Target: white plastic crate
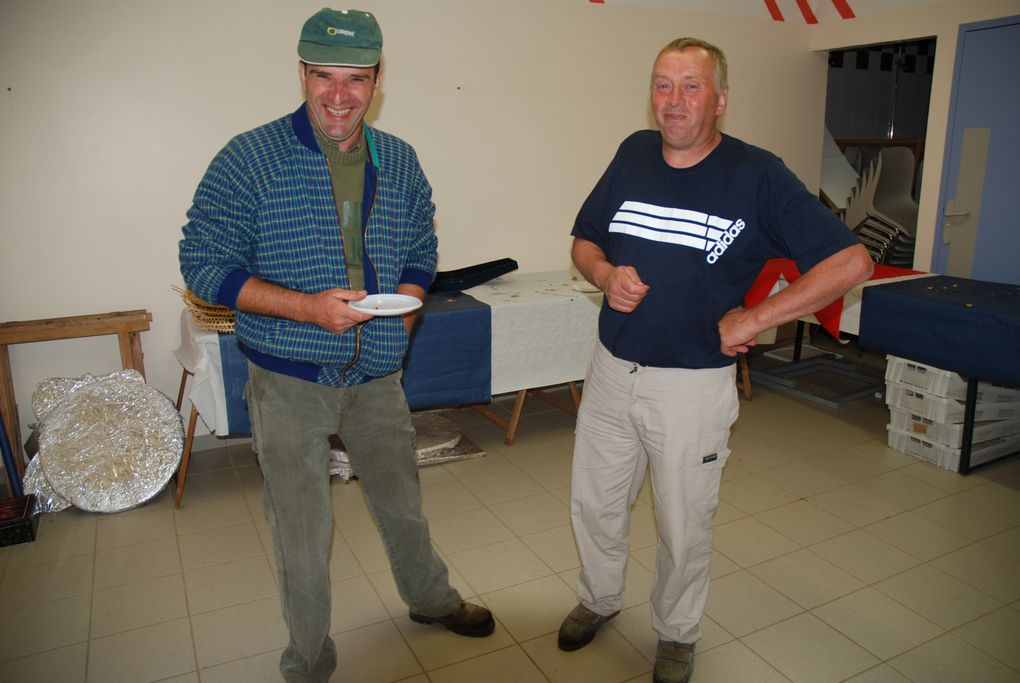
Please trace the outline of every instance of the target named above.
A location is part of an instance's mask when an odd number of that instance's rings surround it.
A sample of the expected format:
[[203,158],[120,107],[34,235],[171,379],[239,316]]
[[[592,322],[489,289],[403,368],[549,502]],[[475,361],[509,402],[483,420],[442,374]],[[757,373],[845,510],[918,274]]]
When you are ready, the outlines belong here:
[[[961,449],[948,447],[913,433],[900,431],[889,426],[888,431],[888,445],[892,448],[915,456],[941,468],[957,472],[960,468]],[[1020,434],[973,444],[969,463],[973,467],[1010,454],[1020,451]]]
[[[963,422],[942,423],[897,407],[890,407],[890,427],[901,432],[913,434],[922,438],[931,440],[951,448],[960,448],[962,444]],[[997,438],[1020,434],[1020,419],[1015,420],[998,420],[975,423],[972,442],[977,443]]]
[[[963,422],[965,401],[940,397],[921,390],[889,380],[886,385],[886,404],[941,423]],[[1020,400],[1013,402],[993,402],[977,400],[974,420],[980,421],[1020,419]]]
[[[960,374],[887,354],[885,380],[912,387],[942,398],[950,398],[962,401],[966,398],[967,381]],[[1020,389],[1003,387],[980,381],[978,388],[978,401],[1013,402],[1020,402]]]

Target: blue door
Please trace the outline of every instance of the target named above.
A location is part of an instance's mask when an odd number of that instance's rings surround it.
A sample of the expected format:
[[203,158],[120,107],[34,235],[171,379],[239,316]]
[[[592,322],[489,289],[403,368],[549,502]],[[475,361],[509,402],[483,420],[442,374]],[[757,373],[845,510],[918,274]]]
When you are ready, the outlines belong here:
[[1020,71],[1020,16],[960,26],[959,38],[940,204],[941,211],[936,228],[932,265],[933,272],[995,282],[1020,284],[1020,214],[1016,209],[1020,193],[1020,91],[1017,85],[1017,75]]

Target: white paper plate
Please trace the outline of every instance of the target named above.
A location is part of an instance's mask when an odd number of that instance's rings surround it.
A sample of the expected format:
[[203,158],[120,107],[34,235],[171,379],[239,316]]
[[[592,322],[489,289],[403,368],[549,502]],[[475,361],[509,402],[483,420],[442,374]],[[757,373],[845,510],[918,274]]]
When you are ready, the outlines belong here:
[[587,293],[592,293],[601,291],[599,288],[585,280],[575,280],[571,282],[571,288],[578,292]]
[[363,299],[349,303],[350,307],[360,312],[371,314],[377,316],[395,316],[402,315],[422,307],[422,300],[412,296],[399,294],[374,294],[367,296]]

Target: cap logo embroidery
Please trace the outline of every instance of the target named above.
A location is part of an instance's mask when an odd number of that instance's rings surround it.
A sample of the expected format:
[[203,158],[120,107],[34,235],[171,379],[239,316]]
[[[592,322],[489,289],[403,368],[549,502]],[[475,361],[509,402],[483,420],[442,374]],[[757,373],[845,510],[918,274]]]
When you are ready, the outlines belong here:
[[355,37],[355,31],[345,29],[341,29],[333,27],[327,27],[326,31],[329,36],[335,36],[339,34],[350,37]]

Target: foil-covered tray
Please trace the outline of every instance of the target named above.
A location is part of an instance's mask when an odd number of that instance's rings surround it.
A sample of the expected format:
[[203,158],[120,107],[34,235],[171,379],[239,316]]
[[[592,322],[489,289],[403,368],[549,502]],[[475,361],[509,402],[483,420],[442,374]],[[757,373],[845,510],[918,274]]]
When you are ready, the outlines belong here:
[[34,457],[26,466],[23,478],[23,489],[27,492],[33,493],[36,497],[36,504],[32,513],[36,514],[60,511],[71,507],[71,502],[55,491],[43,473],[40,464],[42,460],[38,457]]
[[44,379],[34,389],[31,401],[33,411],[38,420],[45,421],[47,415],[58,405],[74,392],[81,388],[100,381],[114,380],[128,382],[144,382],[144,378],[137,370],[129,369],[114,372],[100,377],[90,374],[72,378],[57,377]]
[[145,384],[136,371],[115,373],[87,383],[70,382],[71,391],[60,401],[44,407],[40,434],[38,459],[44,476],[55,492],[82,510],[101,512],[118,512],[144,503],[160,492],[178,468],[183,450],[184,430],[180,415],[169,399],[157,390]]

